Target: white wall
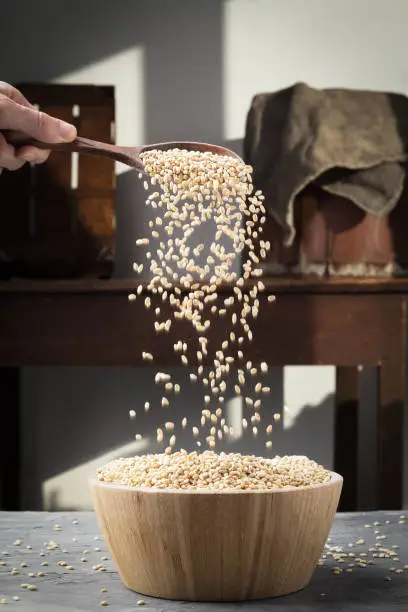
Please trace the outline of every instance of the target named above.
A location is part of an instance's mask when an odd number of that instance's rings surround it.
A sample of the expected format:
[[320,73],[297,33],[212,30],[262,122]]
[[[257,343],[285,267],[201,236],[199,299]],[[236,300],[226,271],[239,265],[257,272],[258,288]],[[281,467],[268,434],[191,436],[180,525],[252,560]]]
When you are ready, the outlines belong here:
[[242,127],[253,92],[272,91],[287,87],[299,80],[318,88],[333,87],[347,87],[361,89],[393,91],[406,94],[408,90],[408,67],[406,63],[408,4],[405,0],[330,0],[227,0],[225,4],[224,45],[225,78],[224,83],[224,121],[226,138],[242,138]]
[[[9,0],[2,8],[2,21],[8,25],[0,40],[2,80],[41,80],[113,84],[117,85],[117,137],[121,144],[177,139],[194,139],[227,144],[240,151],[246,115],[253,93],[278,89],[302,80],[315,87],[342,86],[392,90],[408,93],[406,50],[408,3],[404,0],[381,3],[365,0],[200,0],[91,0],[83,1],[43,0]],[[39,507],[43,491],[47,507],[89,507],[86,479],[97,463],[118,453],[144,451],[132,441],[134,432],[141,429],[148,435],[158,423],[159,415],[153,412],[136,426],[128,421],[128,411],[155,393],[154,385],[146,383],[146,372],[126,368],[104,369],[46,368],[25,370],[23,394],[24,462],[30,466],[23,483],[24,501],[28,507]],[[286,368],[283,393],[281,370],[271,372],[270,383],[274,391],[270,409],[286,404],[285,428],[275,434],[276,452],[306,452],[330,467],[332,462],[334,368]],[[118,228],[116,276],[128,276],[135,255],[134,238],[145,224],[140,187],[133,174],[119,169],[117,202]],[[360,479],[363,486],[373,466],[374,455],[363,435],[361,453],[365,459]],[[235,449],[262,453],[264,441],[241,440],[234,443]],[[191,410],[195,396],[192,390],[176,409],[179,416]],[[372,495],[372,484],[361,488],[362,502],[369,505]],[[369,421],[371,405],[366,402],[363,413]],[[187,447],[192,442],[185,438],[182,443]]]
[[[62,74],[51,80],[56,83],[75,84],[89,84],[102,85],[109,84],[115,87],[116,102],[115,111],[116,116],[115,135],[116,141],[123,146],[133,146],[137,143],[145,143],[144,100],[144,48],[140,45],[134,45],[125,49],[67,73]],[[117,161],[116,168],[117,174],[128,171],[128,167]]]

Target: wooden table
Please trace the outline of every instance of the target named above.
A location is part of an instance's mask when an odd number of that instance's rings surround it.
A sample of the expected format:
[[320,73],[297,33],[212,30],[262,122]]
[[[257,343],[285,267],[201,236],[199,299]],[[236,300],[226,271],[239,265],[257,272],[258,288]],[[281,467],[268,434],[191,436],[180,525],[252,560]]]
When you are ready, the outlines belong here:
[[[221,610],[231,612],[237,608],[236,604],[199,604],[160,600],[135,594],[122,585],[103,541],[98,538],[99,531],[93,513],[4,513],[0,514],[0,550],[9,554],[0,554],[0,562],[8,564],[0,566],[0,598],[9,601],[9,608],[27,612],[88,612],[100,609],[100,601],[106,601],[109,605],[108,610],[126,612],[138,610],[137,601],[143,599],[145,603],[144,609],[160,612],[186,611],[203,612]],[[328,547],[340,547],[350,556],[342,563],[333,558],[331,549],[326,549],[322,567],[318,567],[310,585],[302,591],[280,599],[239,604],[241,610],[265,612],[314,612],[319,609],[335,612],[406,612],[408,597],[408,570],[402,568],[408,563],[408,521],[402,523],[398,513],[379,513],[337,515]],[[369,550],[379,544],[392,550],[396,558],[374,558]],[[375,565],[358,566],[356,559],[375,561]],[[22,588],[21,584],[35,585],[38,590],[32,591]],[[343,569],[341,574],[332,574],[335,567]],[[52,550],[48,550],[51,539],[57,546]],[[11,575],[12,568],[18,569],[19,575]],[[381,541],[376,538],[379,534],[387,537]],[[100,563],[106,570],[95,569]],[[15,546],[16,540],[21,540],[21,546]],[[378,527],[373,525],[376,520],[382,524]],[[19,602],[14,602],[13,597],[20,597]],[[44,572],[44,576],[37,576],[37,572]],[[356,544],[362,538],[365,544]],[[403,571],[397,574],[392,568]],[[55,531],[57,524],[62,530]],[[68,565],[57,565],[62,561]]]
[[[325,281],[276,279],[266,282],[267,292],[278,296],[275,304],[266,303],[253,325],[254,340],[246,350],[247,358],[256,361],[265,360],[272,366],[295,365],[337,365],[337,381],[334,467],[346,478],[341,509],[352,510],[357,509],[357,454],[358,366],[375,366],[378,370],[377,406],[373,406],[373,418],[377,419],[377,508],[396,509],[402,506],[403,412],[405,385],[405,341],[407,280],[335,280]],[[156,336],[153,327],[153,308],[146,312],[141,299],[129,304],[126,296],[134,287],[134,281],[111,280],[107,281],[82,280],[78,281],[8,281],[0,284],[0,380],[3,404],[9,409],[2,411],[4,432],[0,453],[0,501],[0,507],[7,510],[19,509],[19,370],[22,366],[71,365],[142,365],[141,351],[154,343],[156,363],[165,366],[177,364],[172,342],[191,335],[191,326],[179,322],[176,333]],[[224,322],[222,318],[212,326],[208,335],[210,342],[222,336]],[[231,288],[224,287],[222,298],[231,292]],[[196,356],[190,353],[189,359],[192,363]]]

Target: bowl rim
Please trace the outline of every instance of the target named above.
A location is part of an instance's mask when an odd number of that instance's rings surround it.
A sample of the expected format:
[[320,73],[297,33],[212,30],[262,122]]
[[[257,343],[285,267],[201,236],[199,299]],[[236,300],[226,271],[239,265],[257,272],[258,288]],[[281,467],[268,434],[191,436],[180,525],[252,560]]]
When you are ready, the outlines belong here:
[[101,481],[94,477],[89,479],[90,486],[101,487],[101,488],[132,492],[151,494],[166,494],[170,495],[174,494],[189,495],[231,495],[266,494],[293,493],[303,491],[310,491],[331,486],[337,483],[342,483],[344,479],[341,475],[331,470],[327,470],[331,475],[330,479],[324,482],[297,487],[294,486],[282,488],[258,489],[249,490],[233,489],[211,490],[213,489],[194,489],[194,490],[170,488],[144,487],[132,487],[128,485],[119,484]]

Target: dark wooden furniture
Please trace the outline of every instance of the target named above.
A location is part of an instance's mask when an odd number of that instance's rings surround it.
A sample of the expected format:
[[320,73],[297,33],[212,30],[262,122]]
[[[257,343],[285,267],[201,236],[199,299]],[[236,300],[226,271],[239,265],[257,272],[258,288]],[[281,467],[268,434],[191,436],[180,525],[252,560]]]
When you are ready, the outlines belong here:
[[262,238],[271,242],[271,250],[261,265],[265,276],[278,276],[289,277],[317,275],[324,277],[362,277],[385,278],[391,275],[408,277],[408,244],[405,236],[408,223],[408,182],[397,205],[388,216],[377,217],[373,214],[367,214],[347,199],[328,194],[314,185],[310,185],[297,196],[294,206],[294,220],[296,232],[292,246],[284,246],[283,230],[271,214],[267,215]]
[[[237,610],[237,605],[225,603],[189,603],[156,599],[140,595],[124,588],[104,543],[100,538],[99,531],[94,514],[90,512],[72,513],[15,513],[1,512],[0,517],[0,550],[10,553],[5,556],[0,553],[0,559],[7,566],[0,566],[0,598],[7,601],[10,609],[20,609],[31,612],[57,611],[64,612],[90,612],[99,609],[102,601],[109,603],[108,609],[122,612],[138,609],[137,603],[141,598],[146,603],[145,608],[154,612],[212,612]],[[376,562],[362,567],[351,557],[340,563],[328,555],[317,569],[308,588],[283,598],[242,603],[238,608],[244,611],[275,612],[314,612],[319,608],[340,612],[405,612],[407,608],[408,590],[408,577],[405,569],[399,574],[391,569],[401,570],[408,561],[408,524],[401,523],[397,513],[341,514],[336,517],[331,534],[330,546],[337,546],[354,555],[367,554],[363,559]],[[368,550],[378,543],[375,532],[377,528],[384,535],[387,548],[398,547],[394,552],[398,560],[391,558],[374,558]],[[20,586],[25,583],[37,586],[37,591],[29,591]],[[44,542],[55,541],[58,547],[49,551]],[[332,574],[336,565],[344,571],[339,575]],[[18,568],[19,574],[11,575],[12,568]],[[99,563],[107,570],[94,569]],[[12,545],[17,540],[21,540],[21,546]],[[375,522],[381,523],[380,527],[372,527]],[[364,538],[364,545],[355,543]],[[55,525],[60,525],[61,531],[55,530]],[[43,576],[37,576],[37,572],[44,572]],[[12,601],[17,595],[19,602]],[[85,556],[88,562],[80,561]],[[45,560],[49,565],[41,565]],[[66,565],[58,565],[62,560]]]
[[[377,451],[377,509],[399,509],[402,503],[403,412],[405,377],[405,333],[407,280],[392,280],[381,282],[374,280],[331,280],[327,281],[270,279],[267,283],[267,293],[275,294],[277,298],[274,304],[266,302],[253,326],[254,340],[247,348],[248,359],[266,361],[271,365],[337,365],[337,388],[335,442],[335,469],[346,478],[341,509],[350,510],[357,508],[357,465],[358,365],[375,366],[378,370],[377,404],[372,413],[378,424]],[[0,496],[3,509],[18,509],[19,451],[18,369],[24,366],[65,365],[141,365],[141,350],[155,343],[155,362],[164,366],[177,363],[172,342],[191,334],[190,325],[180,323],[176,331],[164,336],[156,336],[153,327],[153,309],[145,311],[142,299],[129,303],[126,296],[134,286],[134,281],[111,280],[107,281],[77,280],[73,281],[11,281],[0,284],[0,377],[2,392],[3,441],[0,447],[0,464],[2,471]],[[224,324],[222,319],[210,328],[209,339],[218,337]],[[226,286],[224,293],[232,291]]]
[[[113,269],[115,230],[115,178],[114,161],[101,157],[54,152],[44,164],[37,166],[26,165],[18,171],[2,174],[0,185],[0,274],[2,278],[17,276],[33,278],[110,277]],[[76,125],[79,133],[83,136],[109,142],[114,141],[115,102],[114,86],[22,83],[17,86],[30,102],[37,105],[43,111]]]

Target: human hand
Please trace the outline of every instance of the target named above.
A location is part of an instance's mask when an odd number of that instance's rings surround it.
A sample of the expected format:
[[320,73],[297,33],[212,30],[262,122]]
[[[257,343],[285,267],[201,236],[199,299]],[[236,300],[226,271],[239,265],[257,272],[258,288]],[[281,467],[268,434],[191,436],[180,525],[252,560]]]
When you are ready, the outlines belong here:
[[41,150],[31,146],[26,146],[16,149],[6,141],[1,131],[6,129],[20,131],[40,141],[48,143],[71,142],[76,136],[76,128],[72,125],[35,109],[17,89],[6,83],[0,81],[0,174],[3,169],[15,170],[23,166],[25,162],[30,162],[35,164],[44,163],[50,154],[50,150]]

